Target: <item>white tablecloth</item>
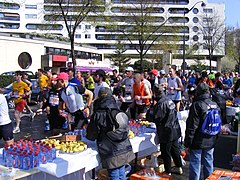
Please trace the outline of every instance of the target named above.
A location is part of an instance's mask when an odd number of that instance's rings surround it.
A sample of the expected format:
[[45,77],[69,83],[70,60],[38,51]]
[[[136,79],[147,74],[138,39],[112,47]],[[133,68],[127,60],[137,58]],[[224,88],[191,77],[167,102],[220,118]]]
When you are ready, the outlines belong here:
[[[85,179],[85,173],[99,166],[100,164],[100,159],[97,150],[95,142],[89,141],[84,139],[83,141],[87,142],[89,148],[85,151],[77,154],[58,154],[56,160],[52,163],[42,164],[37,168],[42,172],[31,175],[30,179],[39,179],[44,180],[55,179],[59,178],[64,179]],[[147,129],[147,133],[137,137],[130,139],[133,149],[134,153],[138,152],[143,152],[148,154],[145,155],[149,155],[157,150],[158,141],[156,137],[155,129]],[[139,157],[144,156],[140,153]],[[24,178],[27,179],[29,178]]]

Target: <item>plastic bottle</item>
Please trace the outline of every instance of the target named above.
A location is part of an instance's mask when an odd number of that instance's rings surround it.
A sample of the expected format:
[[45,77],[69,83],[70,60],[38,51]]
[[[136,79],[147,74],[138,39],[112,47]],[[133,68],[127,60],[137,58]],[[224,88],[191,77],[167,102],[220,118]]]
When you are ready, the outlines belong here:
[[40,154],[40,163],[45,164],[47,163],[46,153],[46,149],[44,148],[42,148],[42,150]]
[[29,152],[28,155],[28,156],[30,159],[30,168],[33,168],[33,152]]
[[12,167],[12,161],[13,159],[12,152],[9,151],[6,156],[6,165],[5,163],[6,167]]
[[16,152],[15,151],[12,157],[12,167],[17,168],[18,168],[18,156]]
[[5,159],[8,152],[8,147],[6,145],[3,149],[3,156],[2,157],[4,162],[6,162]]
[[23,168],[23,154],[21,152],[18,157],[18,168],[21,169]]
[[33,156],[32,167],[35,168],[39,166],[39,158],[38,153],[35,153]]
[[52,153],[52,148],[48,147],[46,153],[47,162],[53,162]]
[[28,154],[25,154],[23,158],[23,170],[29,170],[31,166],[30,156],[29,158]]
[[52,146],[52,158],[53,160],[56,159],[56,149],[54,143]]

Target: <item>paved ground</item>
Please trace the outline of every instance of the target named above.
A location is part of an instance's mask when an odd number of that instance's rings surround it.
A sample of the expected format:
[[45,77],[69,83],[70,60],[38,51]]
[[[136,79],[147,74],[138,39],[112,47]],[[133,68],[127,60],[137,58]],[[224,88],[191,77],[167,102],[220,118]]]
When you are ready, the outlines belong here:
[[[20,127],[21,131],[20,133],[14,135],[15,142],[16,141],[20,139],[26,139],[32,138],[35,140],[44,138],[50,136],[50,133],[48,132],[44,132],[44,127],[46,116],[46,114],[41,114],[43,115],[38,115],[36,116],[34,121],[32,123],[27,115],[22,118],[21,125]],[[188,178],[188,171],[189,163],[187,162],[186,166],[183,167],[183,171],[184,171],[183,175],[173,175],[175,180],[187,180]],[[223,152],[221,148],[218,154],[217,152],[215,159],[221,159],[219,160],[225,159],[222,157],[224,152]],[[13,121],[13,123],[15,123],[13,114],[13,110],[10,110],[10,116]],[[218,169],[223,163],[229,164],[229,162],[223,162],[223,160],[220,164],[220,166],[216,167]],[[36,104],[35,106],[31,106],[32,108],[32,109],[36,110],[37,108]],[[3,143],[1,140],[0,142],[0,147],[4,146],[3,145]],[[229,140],[226,141],[229,142]],[[232,167],[230,166],[229,166],[230,168]],[[224,160],[227,161],[229,160]]]

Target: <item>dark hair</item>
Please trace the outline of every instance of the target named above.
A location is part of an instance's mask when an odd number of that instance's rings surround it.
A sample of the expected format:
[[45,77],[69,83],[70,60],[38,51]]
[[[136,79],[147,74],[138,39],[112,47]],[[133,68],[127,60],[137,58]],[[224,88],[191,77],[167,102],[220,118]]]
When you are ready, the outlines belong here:
[[67,72],[71,71],[74,72],[73,68],[69,68],[68,67]]
[[43,69],[38,69],[38,71],[43,73]]
[[23,73],[20,71],[15,71],[15,75],[18,76],[16,75],[21,75],[22,77]]

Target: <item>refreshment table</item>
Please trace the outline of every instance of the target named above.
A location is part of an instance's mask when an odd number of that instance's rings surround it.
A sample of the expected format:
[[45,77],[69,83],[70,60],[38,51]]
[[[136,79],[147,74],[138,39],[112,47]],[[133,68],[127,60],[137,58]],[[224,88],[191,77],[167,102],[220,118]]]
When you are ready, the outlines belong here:
[[[87,139],[83,139],[88,145],[88,149],[80,153],[72,154],[60,154],[62,153],[57,154],[57,158],[52,163],[42,164],[36,169],[25,171],[16,169],[15,175],[10,177],[0,177],[3,179],[21,179],[19,178],[26,179],[52,180],[57,179],[91,179],[91,170],[97,168],[101,167],[100,158],[97,149],[96,143],[92,141],[88,141]],[[158,140],[156,137],[155,129],[151,129],[147,128],[145,133],[139,136],[137,136],[130,140],[133,148],[134,153],[138,153],[138,157],[143,157],[141,156],[149,155],[157,150]],[[2,161],[0,167],[5,168]],[[24,176],[20,175],[24,172]]]

